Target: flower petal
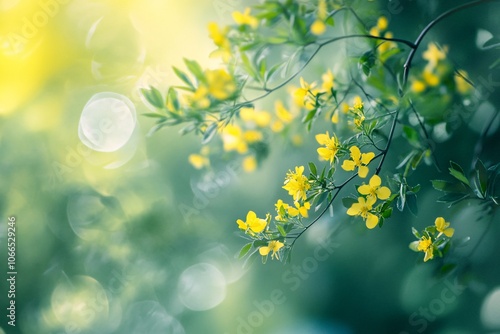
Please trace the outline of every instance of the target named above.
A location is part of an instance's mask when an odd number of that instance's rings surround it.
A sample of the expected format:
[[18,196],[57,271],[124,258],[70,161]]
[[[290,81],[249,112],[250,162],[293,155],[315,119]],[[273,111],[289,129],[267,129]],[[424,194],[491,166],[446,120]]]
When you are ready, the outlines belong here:
[[359,166],[358,171],[358,175],[360,178],[364,178],[368,175],[369,171],[369,168],[366,166]]
[[375,153],[371,152],[367,153],[362,154],[361,158],[361,162],[366,165],[375,157]]
[[372,189],[370,185],[366,185],[367,184],[363,185],[362,184],[359,188],[358,186],[358,192],[363,195],[369,195],[371,193],[371,189]]
[[442,232],[446,227],[446,222],[444,218],[442,217],[437,217],[435,220],[435,225],[438,231]]
[[251,211],[249,211],[246,218],[247,222],[248,223],[253,220],[255,220],[257,217],[255,212]]
[[350,149],[351,154],[351,158],[355,161],[359,161],[361,156],[361,154],[360,149],[356,146],[352,146]]
[[358,203],[353,203],[350,208],[347,210],[347,214],[351,216],[355,216],[360,214],[361,210],[361,205]]
[[454,234],[454,228],[448,228],[443,231],[443,232],[447,237],[451,238]]
[[329,136],[328,132],[325,134],[317,134],[315,137],[315,138],[319,144],[324,145],[326,145],[328,142],[330,137]]
[[376,174],[372,176],[369,181],[369,185],[374,188],[379,187],[381,184],[381,178],[377,175]]
[[344,160],[344,161],[341,167],[346,171],[353,171],[355,169],[355,165],[354,161],[350,160]]
[[377,190],[377,195],[380,200],[384,200],[388,199],[391,195],[391,192],[389,188],[387,187],[382,187]]
[[372,229],[376,227],[378,223],[379,219],[376,215],[369,213],[368,212],[368,216],[366,220],[366,227],[370,229]]
[[266,246],[263,246],[259,248],[259,251],[260,255],[264,256],[268,255],[271,250],[270,247]]

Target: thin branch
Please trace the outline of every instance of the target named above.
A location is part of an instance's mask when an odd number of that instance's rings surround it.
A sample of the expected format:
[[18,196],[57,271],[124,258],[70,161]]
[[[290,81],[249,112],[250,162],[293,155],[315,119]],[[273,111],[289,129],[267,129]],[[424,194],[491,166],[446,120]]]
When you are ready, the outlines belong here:
[[390,146],[392,141],[396,126],[398,120],[398,116],[400,111],[400,109],[398,109],[395,114],[394,117],[389,134],[389,137],[385,148],[382,152],[382,157],[376,169],[375,173],[377,176],[380,172],[387,155]]
[[455,7],[443,13],[439,16],[433,20],[422,30],[413,44],[414,46],[410,52],[404,65],[403,79],[402,88],[404,88],[407,82],[409,73],[411,67],[411,63],[415,55],[417,50],[423,39],[430,30],[432,28],[438,23],[449,16],[454,14],[465,9],[469,8],[486,3],[500,1],[498,0],[479,0],[471,2]]

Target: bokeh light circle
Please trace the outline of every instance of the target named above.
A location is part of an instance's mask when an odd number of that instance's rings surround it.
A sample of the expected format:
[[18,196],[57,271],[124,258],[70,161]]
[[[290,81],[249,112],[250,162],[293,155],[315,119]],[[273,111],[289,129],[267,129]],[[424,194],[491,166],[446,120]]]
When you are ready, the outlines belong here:
[[497,287],[491,291],[485,298],[482,305],[481,310],[481,320],[484,326],[491,329],[500,329],[500,287]]
[[132,136],[137,124],[137,120],[135,108],[132,102],[126,97],[119,94],[108,92],[102,92],[94,95],[87,103],[83,109],[80,119],[78,131],[79,137],[83,144],[92,149],[99,152],[114,152],[125,146]]
[[213,265],[206,263],[199,263],[185,269],[180,276],[178,286],[178,294],[181,301],[187,308],[196,311],[203,311],[211,309],[217,306],[225,299],[226,293],[226,280],[220,271]]

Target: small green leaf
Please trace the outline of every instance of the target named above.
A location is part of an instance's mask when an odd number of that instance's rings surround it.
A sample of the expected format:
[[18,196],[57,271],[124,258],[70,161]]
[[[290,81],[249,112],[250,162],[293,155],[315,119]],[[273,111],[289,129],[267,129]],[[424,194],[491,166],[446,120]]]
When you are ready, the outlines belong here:
[[417,131],[411,127],[410,127],[406,125],[403,128],[403,132],[404,136],[408,141],[411,145],[417,148],[420,148],[419,136]]
[[195,88],[188,76],[187,77],[186,73],[185,73],[174,66],[173,69],[176,75],[186,84],[191,88],[193,89]]
[[203,71],[200,65],[195,61],[184,58],[184,61],[188,69],[198,81],[205,81],[205,77],[204,76]]
[[468,197],[468,195],[467,194],[453,193],[449,193],[437,199],[438,202],[445,203],[449,203],[453,204],[464,199]]
[[385,210],[382,213],[382,217],[385,218],[390,218],[392,214],[393,210],[392,208],[389,208]]
[[468,191],[464,184],[462,183],[451,182],[442,180],[432,180],[431,179],[432,185],[436,190],[451,193],[468,193]]
[[353,204],[358,202],[358,200],[353,198],[347,197],[343,198],[342,199],[342,203],[344,207],[349,209],[352,205]]
[[421,237],[420,233],[413,227],[412,228],[412,233],[416,238],[420,239]]
[[412,193],[413,192],[408,192],[406,198],[407,207],[413,215],[418,216],[418,211],[417,198],[416,194]]
[[215,123],[212,123],[208,126],[203,135],[202,142],[202,144],[207,144],[213,138],[217,131],[217,122],[213,122]]
[[277,225],[277,228],[280,233],[283,237],[286,237],[287,233],[286,232],[282,225]]
[[317,175],[317,169],[314,163],[312,162],[310,162],[308,163],[311,174],[316,175]]
[[468,180],[462,168],[457,164],[452,161],[450,161],[450,165],[451,167],[449,168],[450,174],[462,182],[470,187],[469,181]]
[[486,197],[486,194],[488,186],[488,173],[485,167],[482,162],[478,159],[475,166],[475,179],[476,187],[484,198]]
[[152,87],[148,88],[150,89],[146,89],[142,88],[141,91],[144,96],[149,103],[153,106],[159,109],[163,109],[164,108],[163,99],[161,94],[156,88]]
[[244,245],[241,249],[238,255],[238,259],[240,259],[244,257],[249,252],[252,247],[252,243],[247,243],[249,244]]

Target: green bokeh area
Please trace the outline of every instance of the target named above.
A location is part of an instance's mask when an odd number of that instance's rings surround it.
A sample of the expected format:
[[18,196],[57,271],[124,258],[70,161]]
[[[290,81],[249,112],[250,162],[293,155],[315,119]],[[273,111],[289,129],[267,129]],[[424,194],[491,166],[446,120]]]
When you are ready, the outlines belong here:
[[[332,127],[318,120],[309,133],[304,132],[303,145],[297,148],[281,138],[271,141],[268,156],[254,173],[245,173],[239,160],[229,158],[213,162],[213,173],[203,174],[188,163],[188,155],[200,151],[200,137],[179,134],[180,126],[168,127],[148,137],[155,120],[140,115],[151,111],[136,87],[151,84],[163,89],[177,82],[170,65],[182,67],[182,57],[199,60],[205,67],[218,63],[207,57],[213,48],[205,27],[211,20],[230,24],[232,10],[242,11],[248,3],[237,0],[190,1],[169,7],[159,1],[58,2],[57,13],[26,43],[34,48],[16,60],[4,50],[1,80],[17,89],[6,101],[0,113],[0,247],[2,275],[0,282],[0,333],[213,333],[228,334],[471,333],[500,331],[500,258],[498,213],[490,218],[474,200],[451,207],[436,201],[442,194],[432,188],[430,179],[451,179],[447,169],[451,159],[469,171],[481,132],[500,105],[500,74],[489,66],[498,59],[498,49],[481,50],[476,46],[480,30],[499,37],[500,2],[494,1],[460,12],[436,25],[423,44],[434,41],[449,48],[448,58],[459,68],[466,70],[482,95],[471,99],[471,107],[453,120],[453,133],[438,128],[433,135],[438,166],[424,166],[408,178],[410,183],[423,185],[418,195],[419,215],[397,211],[379,228],[368,230],[360,218],[348,217],[340,201],[297,241],[290,264],[270,260],[264,265],[258,260],[247,266],[236,256],[245,242],[235,223],[253,209],[260,218],[273,211],[275,201],[288,195],[282,188],[286,171],[313,161],[319,166],[314,135]],[[92,152],[79,137],[79,123],[85,106],[96,93],[114,92],[129,98],[138,116],[132,144],[113,152]],[[414,40],[425,24],[462,1],[413,1],[378,1],[379,15],[385,15],[395,36]],[[447,261],[458,264],[460,274],[440,275],[441,259],[423,263],[423,254],[412,252],[407,245],[415,239],[410,229],[432,225],[437,216],[444,216],[455,228],[454,240],[464,245],[454,248]],[[8,217],[16,217],[15,328],[7,323],[10,304],[7,261]],[[484,139],[480,157],[488,167],[499,162],[500,131],[496,122]],[[399,128],[381,174],[387,178],[409,150]],[[306,69],[305,76],[319,78],[340,46],[325,48]],[[29,20],[45,7],[36,2],[19,14],[13,30],[22,33],[23,17]],[[443,112],[438,104],[427,103],[421,111],[425,116]],[[7,15],[21,5],[6,1],[1,15]],[[271,110],[274,102],[272,95],[259,107]],[[162,19],[161,10],[168,10],[168,20],[178,19],[170,25]],[[19,66],[19,74],[13,77],[7,66]],[[356,188],[347,186],[342,195],[354,194]],[[363,7],[363,1],[350,1],[355,8]],[[414,61],[424,63],[419,50]]]

